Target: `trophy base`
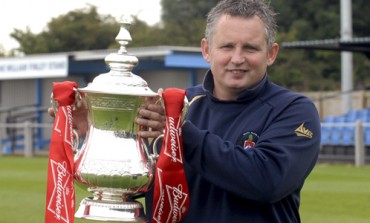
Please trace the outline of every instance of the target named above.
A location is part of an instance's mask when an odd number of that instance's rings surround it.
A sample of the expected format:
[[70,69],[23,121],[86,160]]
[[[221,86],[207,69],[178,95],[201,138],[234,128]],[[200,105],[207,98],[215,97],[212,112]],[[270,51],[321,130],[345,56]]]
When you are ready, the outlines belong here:
[[82,200],[78,209],[75,215],[76,218],[80,218],[85,219],[97,221],[112,222],[143,223],[148,221],[145,216],[143,205],[137,201],[133,201],[117,203],[112,203],[104,202],[100,200],[95,200],[91,197],[87,197]]

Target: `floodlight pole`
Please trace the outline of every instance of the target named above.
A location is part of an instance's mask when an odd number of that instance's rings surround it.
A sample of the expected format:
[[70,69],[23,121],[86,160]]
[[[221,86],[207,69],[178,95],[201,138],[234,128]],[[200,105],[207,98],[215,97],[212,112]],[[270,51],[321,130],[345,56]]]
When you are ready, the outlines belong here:
[[[342,112],[347,113],[352,107],[352,94],[350,93],[353,89],[353,56],[352,52],[341,52],[341,80],[342,102]],[[348,41],[352,40],[352,5],[351,0],[340,0],[340,10],[341,32],[341,41]]]

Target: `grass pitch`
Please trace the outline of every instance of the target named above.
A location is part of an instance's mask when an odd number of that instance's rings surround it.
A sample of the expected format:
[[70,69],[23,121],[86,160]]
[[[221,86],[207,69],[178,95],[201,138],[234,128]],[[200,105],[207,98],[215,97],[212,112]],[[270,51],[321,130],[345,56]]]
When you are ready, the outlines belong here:
[[[370,167],[357,168],[350,165],[332,165],[318,164],[306,182],[301,195],[301,205],[300,212],[303,223],[319,223],[323,222],[328,223],[370,223]],[[22,223],[26,222],[39,223],[44,222],[46,191],[47,167],[47,157],[26,158],[13,156],[0,157],[0,223]],[[76,187],[76,206],[84,197],[92,195],[88,192]],[[75,223],[90,222],[82,219],[76,219]]]
[[370,166],[359,168],[357,168],[351,165],[332,165],[318,164],[315,168],[307,180],[303,188],[301,195],[301,206],[300,210],[302,221],[304,223],[319,223],[323,222],[328,223],[370,223]]

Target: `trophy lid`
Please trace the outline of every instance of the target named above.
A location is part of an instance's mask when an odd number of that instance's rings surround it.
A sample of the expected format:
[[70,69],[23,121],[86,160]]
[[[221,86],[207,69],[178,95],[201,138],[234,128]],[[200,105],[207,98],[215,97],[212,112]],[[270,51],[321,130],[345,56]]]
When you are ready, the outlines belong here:
[[131,18],[122,16],[120,22],[120,30],[118,34],[115,39],[120,45],[120,48],[117,53],[111,53],[105,57],[105,63],[109,66],[110,70],[108,73],[104,73],[97,76],[87,87],[78,89],[82,92],[93,93],[118,94],[125,95],[148,96],[156,96],[158,95],[149,88],[147,83],[144,79],[139,76],[132,73],[132,69],[139,63],[137,57],[127,54],[126,46],[132,39],[128,29],[131,22]]

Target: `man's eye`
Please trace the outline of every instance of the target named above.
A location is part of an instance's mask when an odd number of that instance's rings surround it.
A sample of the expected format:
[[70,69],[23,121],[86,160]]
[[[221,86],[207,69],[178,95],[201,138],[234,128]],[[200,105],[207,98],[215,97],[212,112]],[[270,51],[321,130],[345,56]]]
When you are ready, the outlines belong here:
[[233,47],[234,46],[230,45],[225,45],[220,48],[229,49]]
[[248,52],[253,52],[257,51],[257,48],[250,46],[246,47],[243,49]]

